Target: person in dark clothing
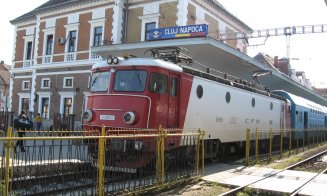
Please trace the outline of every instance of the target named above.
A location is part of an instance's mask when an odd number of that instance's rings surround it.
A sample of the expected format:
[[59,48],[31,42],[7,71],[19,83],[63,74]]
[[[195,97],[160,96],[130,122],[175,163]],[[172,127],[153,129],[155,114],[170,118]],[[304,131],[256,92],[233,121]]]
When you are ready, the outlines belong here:
[[[20,137],[24,137],[25,135],[25,130],[29,130],[33,127],[33,123],[29,120],[24,111],[22,111],[20,115],[14,120],[14,127],[18,132],[18,136]],[[25,150],[23,140],[18,140],[15,146],[15,151],[16,149],[16,147],[19,146],[21,150],[21,152],[25,152]]]

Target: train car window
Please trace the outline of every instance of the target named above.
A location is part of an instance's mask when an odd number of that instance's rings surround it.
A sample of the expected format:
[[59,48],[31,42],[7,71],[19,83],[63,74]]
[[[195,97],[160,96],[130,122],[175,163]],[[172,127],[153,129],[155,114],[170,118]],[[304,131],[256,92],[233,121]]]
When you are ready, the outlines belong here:
[[253,108],[255,107],[255,98],[252,98],[252,99],[251,103]]
[[203,95],[203,88],[200,84],[199,86],[198,84],[196,92],[198,98],[201,99]]
[[118,70],[117,72],[116,70],[115,78],[114,89],[115,91],[136,92],[141,92],[145,90],[146,81],[147,75],[146,71],[142,70]]
[[167,93],[168,79],[167,75],[165,75],[158,73],[151,73],[149,85],[149,91],[152,92],[156,93],[165,94]]
[[273,103],[271,101],[270,106],[270,110],[273,110]]
[[171,78],[170,83],[170,95],[173,96],[177,96],[177,91],[178,87],[177,89],[178,85],[177,82],[177,78]]
[[231,99],[231,97],[230,92],[227,92],[225,97],[226,103],[230,103]]
[[109,71],[105,71],[107,72],[94,72],[91,77],[90,84],[90,91],[93,92],[103,92],[108,91],[110,78],[110,74]]

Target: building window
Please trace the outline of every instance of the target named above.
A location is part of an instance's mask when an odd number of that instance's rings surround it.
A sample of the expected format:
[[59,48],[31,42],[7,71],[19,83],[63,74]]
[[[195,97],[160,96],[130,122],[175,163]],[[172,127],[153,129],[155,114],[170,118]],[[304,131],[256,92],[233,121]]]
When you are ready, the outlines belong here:
[[76,50],[76,34],[77,36],[76,30],[72,30],[74,31],[70,31],[69,34],[68,48],[68,52],[75,52]]
[[71,107],[72,109],[72,99],[71,97],[67,97],[63,99],[64,104],[63,113],[66,118],[69,114],[72,114]]
[[30,86],[30,81],[23,81],[22,84],[22,90],[29,90]]
[[48,119],[49,117],[49,98],[47,97],[43,97],[41,100],[41,114],[42,118]]
[[26,114],[28,114],[29,110],[29,98],[21,98],[21,109],[20,107],[21,111],[25,111]]
[[46,55],[51,55],[52,54],[53,40],[53,35],[52,34],[47,36],[46,47]]
[[48,78],[43,78],[41,82],[41,88],[50,88],[50,79]]
[[93,46],[97,46],[101,45],[102,39],[102,28],[103,30],[102,26],[98,26],[100,27],[95,27],[94,29],[93,42]]
[[148,31],[156,28],[156,22],[148,22],[150,23],[146,23],[145,26],[145,41],[147,41],[148,40],[150,35],[149,35]]
[[64,86],[62,87],[67,88],[72,88],[73,86],[73,78],[71,77],[65,77],[64,80]]
[[28,60],[31,60],[32,54],[32,42],[27,42],[26,49],[26,58],[24,59]]

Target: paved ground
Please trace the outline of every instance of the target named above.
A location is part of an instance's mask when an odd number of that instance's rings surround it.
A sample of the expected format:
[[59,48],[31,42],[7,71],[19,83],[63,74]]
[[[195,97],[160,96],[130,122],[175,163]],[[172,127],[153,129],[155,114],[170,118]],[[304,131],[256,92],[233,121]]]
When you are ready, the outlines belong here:
[[[221,185],[231,183],[232,185],[233,181],[243,184],[247,182],[262,178],[263,176],[272,174],[287,166],[292,164],[300,159],[304,159],[310,156],[320,150],[327,149],[327,145],[321,146],[315,149],[309,150],[290,157],[279,160],[266,165],[259,165],[251,167],[246,167],[241,165],[233,164],[232,165],[220,163],[214,164],[206,164],[205,171],[205,175],[201,181],[192,183],[186,185],[182,185],[172,190],[165,192],[159,195],[171,195],[194,196],[204,195],[205,196],[218,195],[228,191],[230,188]],[[310,172],[288,171],[286,173],[278,175],[267,182],[256,185],[268,189],[279,186],[275,183],[280,183],[284,186],[280,186],[285,192],[290,191],[291,187],[288,182],[296,186],[304,180],[314,175]],[[308,195],[327,195],[327,175],[326,175],[316,180],[317,181],[310,186],[304,188],[301,193]],[[273,169],[278,168],[280,169]]]

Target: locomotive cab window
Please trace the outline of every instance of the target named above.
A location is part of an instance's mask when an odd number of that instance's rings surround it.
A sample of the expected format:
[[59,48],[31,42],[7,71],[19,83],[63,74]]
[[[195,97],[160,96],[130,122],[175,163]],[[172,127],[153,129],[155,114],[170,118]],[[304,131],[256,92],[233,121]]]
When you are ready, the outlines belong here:
[[142,70],[118,70],[120,71],[116,71],[114,87],[115,92],[116,91],[123,91],[128,92],[126,91],[133,92],[143,92],[145,89],[146,79],[147,75],[146,71]]
[[93,92],[103,92],[108,91],[110,78],[110,74],[109,71],[105,71],[107,72],[94,72],[91,77],[90,84],[90,91]]
[[158,73],[152,73],[150,77],[149,87],[149,91],[152,92],[156,93],[165,94],[167,93],[167,89],[168,77],[165,75]]

